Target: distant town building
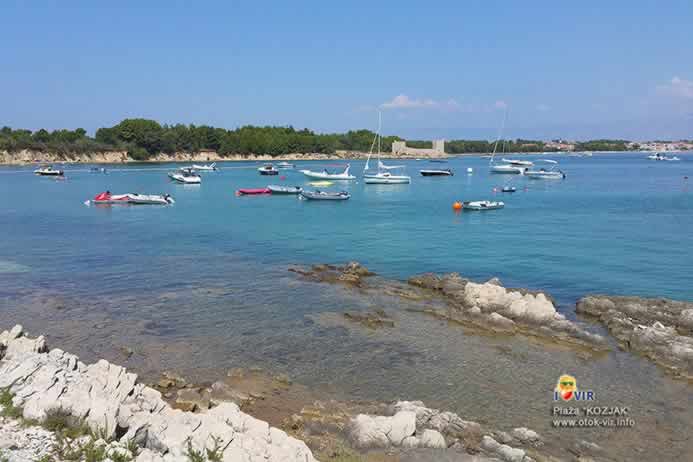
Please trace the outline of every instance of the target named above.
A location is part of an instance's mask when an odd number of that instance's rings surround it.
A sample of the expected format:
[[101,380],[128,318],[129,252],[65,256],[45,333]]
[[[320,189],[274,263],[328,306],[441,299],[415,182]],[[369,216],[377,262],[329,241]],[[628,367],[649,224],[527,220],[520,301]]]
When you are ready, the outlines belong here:
[[405,141],[394,141],[392,144],[392,153],[395,155],[406,155],[426,157],[436,157],[445,155],[445,140],[440,139],[432,141],[432,149],[412,148],[407,146]]
[[550,150],[567,151],[573,151],[575,148],[575,143],[563,140],[553,140],[545,142],[545,148]]

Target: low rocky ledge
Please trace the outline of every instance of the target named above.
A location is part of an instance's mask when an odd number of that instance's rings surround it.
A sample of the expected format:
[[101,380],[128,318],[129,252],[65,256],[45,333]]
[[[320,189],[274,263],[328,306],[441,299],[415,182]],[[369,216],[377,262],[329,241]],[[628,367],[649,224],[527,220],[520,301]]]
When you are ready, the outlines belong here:
[[21,325],[0,334],[0,389],[8,390],[13,395],[12,406],[21,410],[21,417],[29,421],[42,422],[53,412],[59,411],[83,423],[106,440],[114,440],[122,445],[137,446],[136,462],[169,462],[188,461],[189,450],[202,451],[215,447],[221,451],[223,461],[282,461],[311,462],[315,460],[309,448],[301,441],[291,437],[281,430],[242,412],[235,403],[223,402],[203,413],[191,413],[172,408],[162,398],[161,393],[138,382],[138,376],[104,360],[86,366],[76,356],[57,349],[48,351],[44,337],[33,339],[25,336]]
[[[310,267],[291,267],[290,271],[300,274],[305,280],[338,284],[373,293],[394,296],[406,301],[412,311],[418,311],[484,331],[505,335],[523,335],[537,337],[543,340],[595,352],[609,351],[609,345],[602,336],[587,331],[578,324],[567,319],[556,310],[553,299],[543,292],[503,287],[497,277],[483,283],[472,282],[456,273],[440,275],[429,273],[413,276],[406,283],[380,278],[357,262],[350,262],[344,265],[321,264]],[[437,304],[427,303],[435,299]]]
[[576,313],[599,319],[619,343],[620,347],[643,355],[677,376],[693,381],[693,303],[660,298],[654,299],[634,297],[591,295],[579,300],[576,307]]

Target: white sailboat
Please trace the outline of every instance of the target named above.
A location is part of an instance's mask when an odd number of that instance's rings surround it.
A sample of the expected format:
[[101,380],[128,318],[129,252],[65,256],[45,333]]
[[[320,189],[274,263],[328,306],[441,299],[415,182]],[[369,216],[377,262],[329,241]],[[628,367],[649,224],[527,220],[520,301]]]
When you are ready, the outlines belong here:
[[[390,170],[404,169],[405,165],[398,165],[390,166],[386,165],[382,162],[380,157],[381,151],[381,114],[379,111],[379,121],[377,133],[370,150],[364,169],[364,184],[409,184],[411,181],[411,177],[407,175],[397,175],[390,172]],[[377,141],[377,155],[378,161],[376,173],[369,173],[369,164],[372,153],[376,143]]]
[[[494,149],[489,162],[490,172],[496,174],[523,174],[532,164],[531,162],[518,160],[511,160],[503,158],[503,164],[495,164],[495,158],[498,143],[503,133],[507,115],[507,108],[504,114],[503,121],[496,140],[494,144]],[[505,148],[505,143],[504,141],[503,152]]]

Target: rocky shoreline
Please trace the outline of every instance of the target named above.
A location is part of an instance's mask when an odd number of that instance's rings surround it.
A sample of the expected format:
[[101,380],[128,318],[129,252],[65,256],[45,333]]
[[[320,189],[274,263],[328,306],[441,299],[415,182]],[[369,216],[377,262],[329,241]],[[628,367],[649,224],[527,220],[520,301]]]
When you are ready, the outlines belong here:
[[[187,152],[181,152],[169,155],[162,153],[143,161],[134,159],[129,156],[127,151],[112,151],[68,154],[28,150],[23,150],[15,152],[0,151],[0,165],[28,165],[40,163],[55,163],[78,164],[82,163],[99,164],[121,164],[139,162],[149,163],[168,162],[215,162],[238,161],[261,161],[265,162],[286,161],[301,161],[367,159],[368,152],[352,151],[339,151],[332,155],[317,153],[295,153],[277,156],[255,154],[222,156],[213,151]],[[447,156],[417,155],[410,154],[393,155],[389,153],[385,153],[380,157],[397,159],[432,158],[448,157]],[[459,154],[467,156],[484,155],[480,154]]]
[[[0,334],[0,458],[12,462],[60,462],[70,460],[125,462],[230,461],[300,461],[329,460],[352,461],[398,461],[457,460],[521,462],[562,460],[554,456],[566,451],[529,429],[520,426],[507,431],[489,428],[453,413],[429,408],[419,401],[399,401],[391,403],[349,403],[330,400],[291,404],[263,403],[274,414],[286,414],[279,428],[245,413],[242,408],[254,409],[252,402],[271,401],[271,394],[282,395],[277,387],[287,390],[293,387],[288,377],[269,378],[264,387],[256,380],[250,382],[255,391],[243,390],[232,381],[219,381],[205,388],[189,384],[181,377],[168,373],[153,387],[140,383],[136,375],[104,360],[86,366],[75,356],[58,349],[48,350],[45,337],[29,338],[20,325]],[[601,450],[591,443],[581,442],[569,453],[587,455]],[[242,371],[231,371],[227,376],[232,379],[244,376]]]

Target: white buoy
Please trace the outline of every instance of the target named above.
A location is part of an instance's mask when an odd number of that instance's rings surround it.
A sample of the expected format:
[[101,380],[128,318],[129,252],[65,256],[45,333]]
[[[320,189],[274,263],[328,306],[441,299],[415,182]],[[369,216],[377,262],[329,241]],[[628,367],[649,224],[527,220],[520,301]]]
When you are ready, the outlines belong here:
[[470,174],[474,173],[473,172],[473,168],[469,167],[467,169],[467,173]]

